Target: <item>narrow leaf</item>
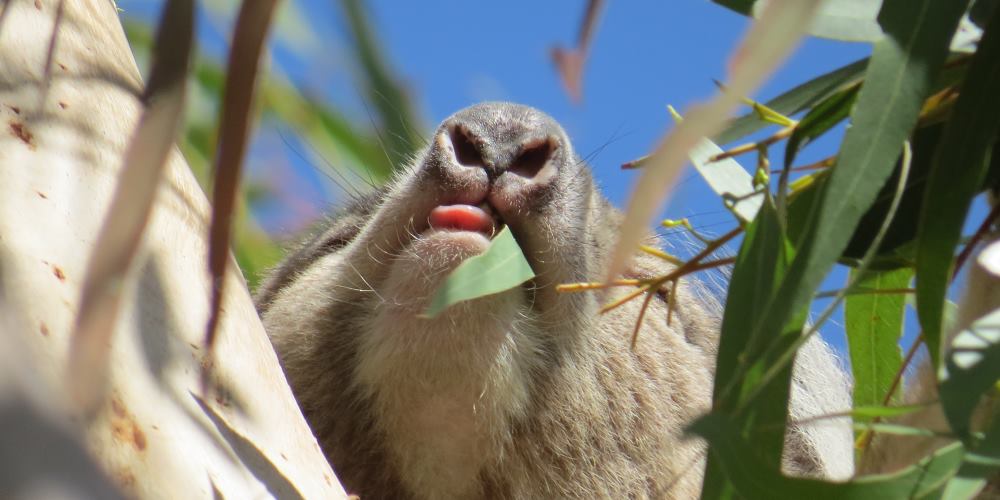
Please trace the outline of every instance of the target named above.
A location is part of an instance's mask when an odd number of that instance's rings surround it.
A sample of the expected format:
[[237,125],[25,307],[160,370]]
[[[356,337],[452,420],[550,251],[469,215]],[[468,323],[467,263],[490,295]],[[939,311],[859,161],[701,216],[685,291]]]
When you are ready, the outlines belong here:
[[961,443],[954,443],[939,449],[919,463],[892,474],[857,477],[845,482],[833,483],[815,479],[789,477],[782,475],[778,468],[769,466],[749,444],[735,431],[736,425],[723,415],[710,414],[693,423],[688,430],[703,437],[710,443],[710,456],[716,459],[735,486],[739,494],[746,498],[831,500],[849,498],[857,500],[880,500],[894,498],[925,498],[939,490],[961,465],[964,451]]
[[427,318],[433,318],[451,305],[464,301],[505,291],[518,286],[534,277],[531,267],[509,229],[506,225],[493,239],[489,247],[484,253],[468,259],[455,268],[437,290],[424,314]]
[[811,109],[795,128],[786,146],[784,162],[785,169],[791,167],[797,154],[803,147],[816,138],[827,132],[839,123],[848,117],[857,97],[861,85],[853,85],[835,93],[824,100]]
[[1000,128],[1000,99],[996,99],[996,91],[1000,84],[1000,10],[998,9],[985,33],[973,58],[950,119],[946,127],[929,176],[918,230],[916,298],[918,315],[929,352],[936,365],[939,361],[943,313],[942,309],[953,268],[953,256],[960,239],[962,225],[973,199],[988,171],[989,152]]
[[1000,414],[993,416],[993,420],[983,439],[967,454],[967,458],[957,473],[946,485],[942,495],[942,499],[953,500],[962,500],[975,497],[985,487],[988,481],[996,477],[996,474],[1000,466]]
[[881,406],[880,404],[875,406],[856,406],[850,411],[851,415],[854,420],[869,420],[895,417],[912,413],[926,408],[926,405]]
[[820,0],[775,0],[753,25],[743,42],[736,48],[730,61],[730,80],[716,99],[701,107],[696,108],[661,141],[652,155],[630,200],[618,241],[609,261],[608,278],[615,279],[647,230],[646,226],[673,185],[684,163],[688,152],[703,138],[712,136],[723,124],[726,118],[743,96],[750,95],[790,52],[802,35],[802,26],[808,21]]
[[[837,92],[850,82],[859,80],[866,70],[869,61],[866,57],[803,83],[767,102],[766,106],[784,115],[793,115],[813,106],[817,103]],[[756,113],[750,112],[734,120],[721,132],[713,137],[718,144],[725,144],[736,140],[754,132],[768,125],[765,121],[760,120]]]
[[875,45],[865,84],[862,88],[835,167],[831,169],[805,226],[804,233],[797,245],[797,254],[775,297],[765,309],[756,313],[763,317],[757,328],[762,332],[783,331],[810,302],[814,292],[845,248],[858,221],[875,200],[880,189],[891,173],[904,143],[915,123],[924,99],[945,58],[948,40],[964,10],[963,2],[927,0],[886,0],[879,19],[888,36]]
[[[847,296],[845,306],[845,326],[854,382],[853,403],[857,407],[881,405],[893,382],[903,360],[898,342],[902,332],[905,294],[868,293]],[[856,285],[876,291],[908,287],[913,274],[911,269],[905,268],[893,271],[866,273]],[[856,280],[858,270],[852,270],[850,280]]]
[[[809,34],[814,36],[842,41],[857,42],[874,42],[882,38],[884,34],[876,19],[881,5],[881,0],[825,0],[813,19],[807,30]],[[769,0],[758,0],[754,6],[753,10],[755,14],[767,6]]]
[[992,389],[1000,377],[1000,309],[996,309],[975,321],[956,336],[945,360],[945,370],[940,387],[940,396],[945,415],[953,431],[960,436],[968,438],[970,432],[972,415],[980,401],[983,393]]
[[[764,349],[776,336],[783,337],[785,344],[791,344],[802,329],[779,332],[756,333],[746,319],[757,317],[755,311],[764,308],[773,295],[792,258],[791,250],[772,200],[768,197],[762,205],[757,217],[747,228],[734,268],[728,292],[722,325],[713,398],[713,411],[734,412],[743,404],[744,409],[738,421],[732,422],[766,461],[775,467],[779,467],[784,434],[791,369],[786,370],[784,383],[770,384],[766,390],[756,393],[754,404],[748,405],[748,395],[756,389],[761,376],[773,360],[761,355]],[[720,475],[722,470],[713,457],[709,461],[705,477],[703,498],[731,498],[731,487],[726,479]]]
[[712,0],[717,4],[721,5],[741,14],[748,15],[752,13],[754,4],[758,0]]
[[107,373],[108,353],[120,302],[121,284],[136,254],[155,199],[161,176],[179,130],[184,106],[185,81],[193,46],[194,5],[190,0],[171,0],[165,4],[155,43],[153,63],[148,84],[143,96],[145,108],[123,158],[123,164],[114,195],[89,260],[81,294],[81,302],[71,343],[67,374],[67,382],[77,403],[84,409],[91,409],[99,401]]
[[226,269],[230,253],[229,244],[232,232],[232,220],[235,209],[243,162],[250,130],[250,117],[259,64],[268,30],[276,5],[276,0],[267,0],[258,2],[243,2],[234,29],[232,47],[230,51],[221,111],[220,126],[212,201],[213,207],[209,239],[209,259],[208,266],[212,279],[211,303],[205,339],[209,359],[202,380],[207,380],[207,370],[211,367],[216,329],[219,321]]
[[898,424],[875,422],[877,423],[854,423],[853,426],[857,432],[873,431],[880,434],[888,434],[901,436],[918,437],[939,437],[939,434],[927,429]]
[[755,193],[752,177],[742,165],[732,158],[727,158],[716,161],[709,160],[724,151],[709,139],[701,139],[689,152],[689,160],[713,190],[723,199],[727,206],[742,222],[747,223],[754,219],[764,200],[764,193]]

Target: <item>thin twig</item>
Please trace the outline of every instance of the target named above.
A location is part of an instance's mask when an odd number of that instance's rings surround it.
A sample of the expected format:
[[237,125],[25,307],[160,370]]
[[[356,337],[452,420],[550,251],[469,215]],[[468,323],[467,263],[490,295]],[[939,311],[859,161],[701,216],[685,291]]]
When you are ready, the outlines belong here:
[[638,315],[632,336],[630,345],[633,352],[635,349],[640,329],[646,312],[652,299],[656,294],[654,290],[649,290]]
[[1000,215],[1000,203],[996,203],[968,242],[958,256],[956,260],[956,264],[951,279],[954,280],[973,251],[983,237],[988,233],[990,228]]

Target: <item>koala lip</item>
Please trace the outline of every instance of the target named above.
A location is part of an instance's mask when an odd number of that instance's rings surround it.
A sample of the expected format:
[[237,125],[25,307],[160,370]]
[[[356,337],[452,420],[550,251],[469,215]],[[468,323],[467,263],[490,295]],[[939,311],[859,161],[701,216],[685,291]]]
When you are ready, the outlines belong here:
[[441,205],[434,208],[428,216],[428,222],[431,229],[442,230],[457,230],[479,232],[491,238],[499,226],[492,209],[488,204],[484,203],[477,206],[465,204]]

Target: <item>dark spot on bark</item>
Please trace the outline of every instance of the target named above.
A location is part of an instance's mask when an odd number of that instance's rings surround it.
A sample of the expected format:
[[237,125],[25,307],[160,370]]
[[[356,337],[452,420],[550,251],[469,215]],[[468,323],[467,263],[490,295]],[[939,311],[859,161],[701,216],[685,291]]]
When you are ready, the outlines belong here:
[[40,322],[39,328],[40,334],[47,337],[50,335],[50,331],[48,327],[44,322]]
[[58,104],[62,109],[66,109],[68,106],[68,104],[62,101],[59,101]]
[[11,109],[14,113],[19,115],[21,111],[19,107],[12,105],[7,105],[8,108]]
[[9,124],[10,129],[14,136],[18,138],[34,150],[33,135],[24,124],[16,121],[11,121]]
[[121,400],[116,397],[111,399],[111,409],[115,416],[121,418],[125,418],[127,415],[127,410]]
[[65,274],[61,268],[60,267],[53,264],[51,267],[53,272],[54,276],[62,282],[65,282],[66,278]]
[[44,193],[40,191],[36,191],[36,194],[40,197],[44,199],[48,199],[48,196]]
[[132,421],[133,426],[132,429],[132,438],[134,446],[140,451],[144,451],[147,446],[147,442],[146,437],[143,431]]
[[35,8],[39,10],[42,10],[42,5],[41,0],[35,0],[34,3]]
[[134,489],[136,483],[136,479],[133,473],[127,469],[118,471],[115,475],[115,480],[117,484],[126,490],[130,490]]
[[131,444],[137,451],[144,451],[148,444],[145,434],[134,419],[118,396],[113,396],[110,403],[112,415],[110,421],[112,438],[117,441]]

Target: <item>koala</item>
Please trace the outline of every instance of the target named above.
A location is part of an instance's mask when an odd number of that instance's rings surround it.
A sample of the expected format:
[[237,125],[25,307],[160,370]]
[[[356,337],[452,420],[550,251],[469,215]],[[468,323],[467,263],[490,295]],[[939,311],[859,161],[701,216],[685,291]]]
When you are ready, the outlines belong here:
[[[694,498],[700,493],[705,456],[705,443],[684,433],[687,424],[710,409],[719,324],[718,307],[694,283],[682,282],[674,294],[655,295],[643,319],[636,347],[630,345],[642,300],[599,314],[604,299],[596,294],[556,292],[557,284],[601,280],[623,216],[601,195],[587,166],[574,152],[566,133],[554,119],[531,107],[508,103],[482,103],[456,113],[439,125],[430,143],[388,186],[351,204],[279,264],[257,293],[257,306],[294,393],[325,454],[346,489],[366,499],[532,498]],[[537,276],[520,287],[454,305],[431,320],[422,315],[440,282],[465,259],[485,251],[497,229],[504,225],[510,228]],[[791,402],[792,420],[845,410],[850,407],[849,384],[832,351],[818,338],[798,352]],[[783,460],[787,473],[842,479],[853,473],[850,425],[827,420],[789,428]],[[638,253],[621,278],[644,278],[669,272],[670,264]],[[668,299],[674,312],[668,322]]]

